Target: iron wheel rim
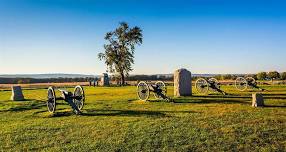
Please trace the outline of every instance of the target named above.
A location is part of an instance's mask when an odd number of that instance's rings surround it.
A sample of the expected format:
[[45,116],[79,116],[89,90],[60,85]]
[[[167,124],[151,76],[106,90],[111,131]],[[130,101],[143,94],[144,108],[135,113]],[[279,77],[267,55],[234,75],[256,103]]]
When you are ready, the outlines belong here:
[[50,113],[54,113],[56,109],[56,97],[55,92],[53,87],[49,87],[48,90],[47,95],[48,93],[47,99],[48,97],[47,102],[47,106],[48,110]]
[[[162,90],[162,93],[165,97],[167,94],[167,89],[165,83],[162,81],[157,81],[155,84],[155,85],[160,87],[158,88]],[[153,93],[155,98],[158,99],[164,99],[156,93],[155,92]]]
[[235,81],[235,85],[236,89],[238,89],[240,91],[245,91],[246,90],[248,86],[247,81],[246,79],[242,77],[238,77]]
[[205,79],[201,78],[200,78],[196,81],[195,86],[195,87],[198,93],[205,94],[207,94],[209,89],[209,87],[208,83]]
[[146,82],[142,81],[138,83],[137,88],[137,95],[140,100],[144,101],[148,100],[150,93],[149,87]]
[[74,95],[74,97],[73,101],[75,105],[76,105],[79,110],[81,110],[83,108],[85,100],[85,95],[83,87],[79,86],[76,86],[74,90],[73,97]]

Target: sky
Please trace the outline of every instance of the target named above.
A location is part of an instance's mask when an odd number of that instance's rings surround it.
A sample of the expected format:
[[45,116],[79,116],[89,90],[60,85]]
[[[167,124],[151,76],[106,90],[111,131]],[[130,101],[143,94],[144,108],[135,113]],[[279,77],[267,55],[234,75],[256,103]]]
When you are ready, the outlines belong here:
[[135,63],[131,74],[169,74],[179,68],[185,68],[194,73],[204,73],[221,74],[230,73],[234,74],[253,73],[276,70],[282,72],[286,71],[286,1],[280,0],[176,0],[170,1],[164,0],[64,0],[0,0],[0,74],[27,74],[50,73],[100,74],[106,71],[105,63],[97,58],[97,54],[104,51],[103,46],[106,42],[104,39],[105,33],[113,30],[123,21],[127,22],[131,27],[138,26],[143,30],[143,44],[135,48]]

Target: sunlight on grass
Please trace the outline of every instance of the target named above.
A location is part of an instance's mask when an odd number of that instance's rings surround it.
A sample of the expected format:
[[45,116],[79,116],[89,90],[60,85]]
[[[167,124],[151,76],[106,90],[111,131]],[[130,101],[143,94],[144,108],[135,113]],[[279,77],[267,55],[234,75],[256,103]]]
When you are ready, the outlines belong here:
[[[267,151],[271,150],[280,151],[285,151],[286,131],[285,132],[286,121],[286,86],[264,86],[271,91],[264,92],[266,108],[251,108],[251,91],[245,92],[238,92],[231,86],[224,86],[221,88],[232,94],[224,97],[218,94],[204,95],[197,94],[193,89],[194,96],[176,98],[174,103],[156,100],[151,93],[151,99],[146,102],[138,100],[136,93],[136,87],[130,86],[127,87],[85,87],[86,101],[83,112],[80,116],[73,114],[70,107],[63,101],[58,101],[56,113],[52,114],[48,113],[45,103],[46,93],[47,89],[28,90],[24,88],[24,94],[27,101],[21,101],[17,102],[9,101],[10,95],[10,91],[0,91],[0,149],[15,151],[23,150],[66,151],[76,150],[81,151],[90,151],[94,150],[105,151],[152,151],[159,148],[163,151],[208,151],[212,150],[219,151],[231,150],[236,151],[251,150],[262,150]],[[168,87],[168,95],[172,97],[173,91],[173,87]],[[72,88],[66,88],[72,92]],[[57,96],[61,95],[57,91]]]

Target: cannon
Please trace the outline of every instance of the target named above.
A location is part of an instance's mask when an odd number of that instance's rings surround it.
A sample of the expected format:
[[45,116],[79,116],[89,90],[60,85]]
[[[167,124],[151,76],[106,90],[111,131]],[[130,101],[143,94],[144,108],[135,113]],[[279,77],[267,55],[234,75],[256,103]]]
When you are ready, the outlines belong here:
[[226,95],[228,94],[224,91],[220,89],[220,85],[221,85],[217,79],[213,78],[211,78],[207,80],[203,78],[200,78],[196,81],[195,86],[195,87],[198,93],[204,94],[208,94],[209,91],[214,92],[218,92],[224,95]]
[[265,91],[265,89],[258,87],[256,80],[252,77],[245,77],[247,78],[242,77],[238,77],[235,81],[235,85],[236,89],[240,91],[244,91],[249,88],[251,89],[254,88],[258,89],[262,91]]
[[140,81],[137,86],[137,94],[139,99],[143,101],[147,101],[149,99],[150,93],[151,92],[153,93],[155,98],[158,99],[162,99],[167,101],[171,101],[171,99],[166,95],[167,93],[167,89],[165,83],[161,81],[158,81],[154,84],[150,84],[144,81]]
[[81,113],[81,109],[83,108],[85,100],[85,95],[83,87],[79,86],[76,86],[73,93],[65,90],[58,89],[61,93],[61,97],[56,97],[55,91],[54,87],[49,87],[47,93],[47,106],[48,110],[50,113],[54,113],[56,109],[57,100],[63,100],[67,102],[72,108],[75,114],[79,114]]

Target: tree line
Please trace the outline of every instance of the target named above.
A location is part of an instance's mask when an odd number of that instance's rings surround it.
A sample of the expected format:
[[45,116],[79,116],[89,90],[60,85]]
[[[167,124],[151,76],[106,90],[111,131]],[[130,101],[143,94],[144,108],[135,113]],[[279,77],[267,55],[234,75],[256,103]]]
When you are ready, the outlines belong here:
[[[56,78],[43,78],[39,79],[33,78],[7,78],[1,77],[0,80],[0,84],[21,84],[40,83],[56,83],[75,82],[87,82],[98,81],[101,79],[92,77],[72,78],[62,78],[64,77]],[[173,77],[160,75],[161,76],[155,75],[131,75],[133,76],[129,76],[125,79],[128,81],[135,81],[139,80],[143,81],[152,80],[173,81]],[[114,76],[110,76],[110,81],[119,81],[121,80],[120,77]]]
[[238,76],[247,77],[252,77],[257,80],[286,80],[286,72],[279,73],[278,71],[271,71],[269,72],[260,72],[256,74],[248,74],[242,75],[244,74],[238,75],[234,75],[228,74],[222,75],[218,74],[220,75],[216,75],[213,77],[219,80],[235,80]]
[[[59,78],[43,78],[39,79],[33,78],[0,78],[0,84],[19,84],[40,83],[55,83],[74,82],[86,82],[97,81],[101,79],[95,79],[92,77],[72,78],[65,78],[61,77]],[[274,71],[272,71],[268,72],[260,72],[256,74],[239,75],[227,74],[218,74],[213,77],[219,80],[234,80],[239,76],[243,76],[241,77],[247,76],[252,77],[257,80],[286,80],[286,72],[278,73],[280,72]],[[158,80],[165,81],[173,81],[173,76],[155,75],[132,75],[127,77],[126,78],[127,81],[154,81]],[[120,81],[121,79],[120,77],[114,76],[110,76],[110,80],[113,81]],[[192,79],[193,81],[201,77],[193,76]]]
[[0,78],[0,84],[21,84],[38,83],[56,83],[73,82],[85,82],[89,81],[94,78],[87,77],[83,78],[65,78],[59,77],[61,78],[43,78],[39,79],[31,78]]
[[256,79],[261,80],[286,80],[286,72],[279,73],[278,71],[271,71],[269,72],[260,72],[256,75]]

